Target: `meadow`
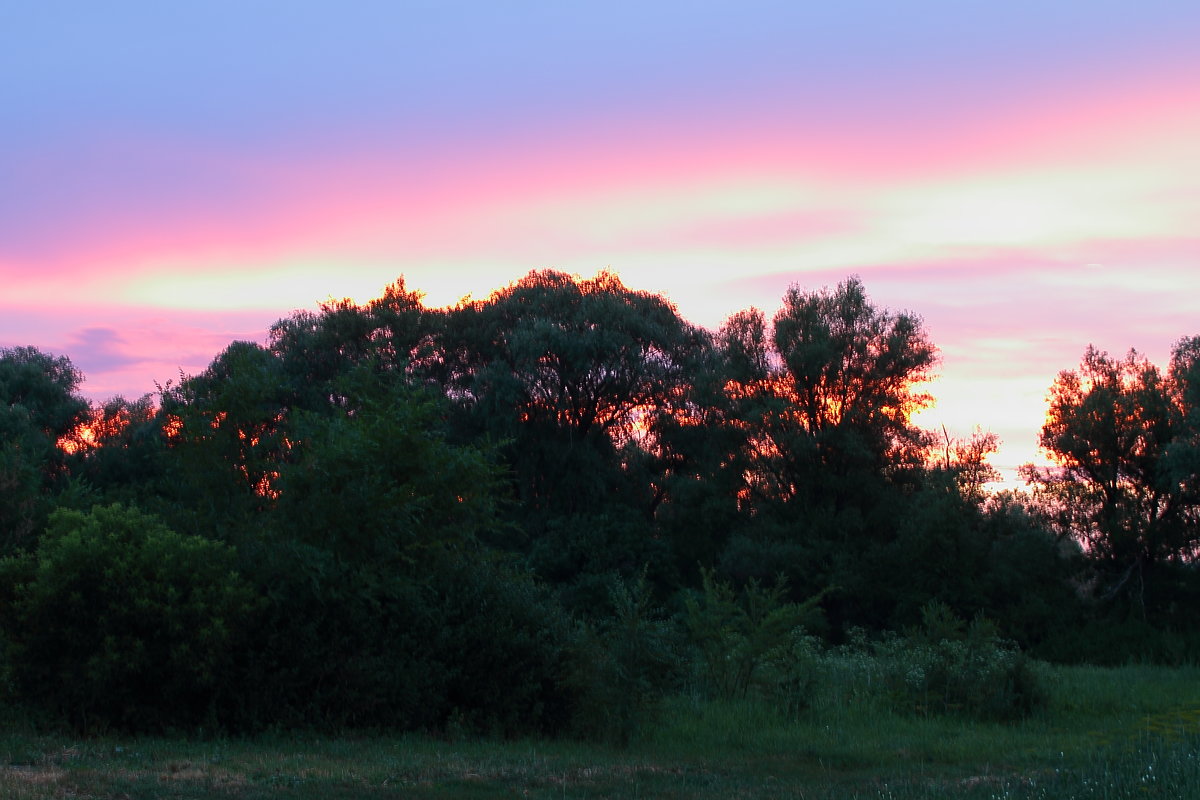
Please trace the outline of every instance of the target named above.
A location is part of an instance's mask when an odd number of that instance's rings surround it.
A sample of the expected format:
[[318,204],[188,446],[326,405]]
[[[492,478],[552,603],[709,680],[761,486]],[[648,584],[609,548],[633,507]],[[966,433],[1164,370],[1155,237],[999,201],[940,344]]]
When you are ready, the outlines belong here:
[[567,741],[481,739],[453,734],[332,737],[288,732],[248,738],[79,737],[38,731],[19,719],[9,719],[0,740],[0,796],[14,800],[61,798],[355,798],[359,797],[450,798],[1095,798],[1200,797],[1200,668],[1126,667],[1045,667],[1051,698],[1044,708],[1016,722],[978,722],[957,715],[891,707],[884,693],[863,690],[861,681],[822,676],[801,711],[753,697],[721,702],[683,693],[670,696],[627,747]]

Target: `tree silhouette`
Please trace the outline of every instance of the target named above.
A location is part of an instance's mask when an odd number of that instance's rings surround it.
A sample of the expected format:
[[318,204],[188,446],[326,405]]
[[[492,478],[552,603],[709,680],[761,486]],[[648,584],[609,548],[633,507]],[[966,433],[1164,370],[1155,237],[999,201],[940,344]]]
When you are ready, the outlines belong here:
[[66,453],[60,445],[78,445],[79,429],[88,418],[89,404],[76,393],[83,377],[66,357],[57,357],[32,347],[0,348],[0,498],[0,551],[25,543],[40,529],[50,508],[49,492],[61,485],[66,476]]
[[734,370],[728,389],[738,404],[747,439],[749,493],[768,501],[788,502],[799,498],[802,503],[847,502],[865,483],[904,463],[917,463],[930,437],[909,423],[909,415],[930,401],[918,388],[929,377],[938,358],[917,317],[907,313],[893,314],[870,304],[861,280],[852,276],[832,291],[804,292],[794,285],[785,295],[783,308],[774,316],[773,331],[768,335],[764,316],[755,310],[734,316],[724,328],[720,337]]
[[419,373],[437,351],[435,336],[440,326],[441,313],[424,307],[421,293],[408,290],[402,276],[387,287],[381,297],[360,306],[347,299],[320,304],[319,313],[299,311],[275,323],[269,331],[269,348],[280,360],[299,407],[319,412],[345,403],[334,387],[337,380],[356,368],[369,364],[374,371],[413,375]]
[[464,304],[450,314],[445,341],[447,364],[446,392],[471,416],[477,429],[517,443],[510,453],[521,480],[521,500],[535,506],[558,503],[569,510],[596,504],[612,488],[615,472],[638,447],[648,446],[662,417],[685,413],[691,376],[688,363],[706,344],[705,334],[682,321],[673,307],[660,297],[627,289],[616,276],[606,273],[582,282],[562,273],[547,271],[532,274],[483,301]]
[[1144,613],[1146,587],[1156,567],[1193,558],[1200,540],[1197,516],[1196,476],[1192,459],[1193,438],[1188,420],[1195,419],[1194,388],[1196,340],[1185,340],[1176,345],[1171,371],[1167,376],[1133,349],[1121,360],[1089,346],[1078,369],[1061,372],[1050,390],[1050,405],[1039,443],[1059,465],[1051,469],[1024,468],[1024,477],[1036,486],[1043,507],[1049,510],[1061,533],[1081,541],[1091,559],[1111,577],[1107,597],[1124,591]]

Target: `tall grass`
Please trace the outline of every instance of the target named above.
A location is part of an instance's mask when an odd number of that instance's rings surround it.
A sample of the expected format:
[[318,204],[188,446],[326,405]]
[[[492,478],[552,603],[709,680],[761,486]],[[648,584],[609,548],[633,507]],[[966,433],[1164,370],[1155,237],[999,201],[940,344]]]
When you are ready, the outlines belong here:
[[661,725],[646,742],[646,749],[670,758],[702,757],[712,763],[750,762],[785,771],[831,791],[851,775],[859,797],[1200,797],[1200,669],[1143,666],[1044,668],[1050,698],[1044,708],[1016,722],[979,721],[956,715],[916,714],[893,707],[877,664],[845,651],[819,664],[827,673],[816,679],[808,708],[795,714],[763,698],[734,703],[706,701],[696,696],[677,696],[668,706]]

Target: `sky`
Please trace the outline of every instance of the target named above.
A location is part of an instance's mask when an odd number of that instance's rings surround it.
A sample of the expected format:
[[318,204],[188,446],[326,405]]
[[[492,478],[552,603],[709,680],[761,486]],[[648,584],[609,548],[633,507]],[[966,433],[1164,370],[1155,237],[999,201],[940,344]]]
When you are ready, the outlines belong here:
[[689,321],[714,329],[731,314],[753,305],[773,315],[790,284],[814,291],[858,274],[876,306],[919,314],[941,354],[935,406],[918,417],[921,425],[965,437],[978,425],[1003,440],[993,462],[1014,486],[1016,465],[1040,459],[1036,440],[1056,373],[1076,366],[1089,343],[1117,355],[1133,347],[1164,366],[1175,340],[1200,333],[1200,2],[904,0],[893,2],[455,2],[255,0],[69,2],[0,0],[0,346],[29,345],[69,358],[87,376],[82,391],[94,400],[137,396],[202,369],[235,338],[262,341],[271,322],[329,299],[368,300],[401,275],[434,306],[486,295],[537,268],[587,275],[610,268],[631,288],[663,293]]

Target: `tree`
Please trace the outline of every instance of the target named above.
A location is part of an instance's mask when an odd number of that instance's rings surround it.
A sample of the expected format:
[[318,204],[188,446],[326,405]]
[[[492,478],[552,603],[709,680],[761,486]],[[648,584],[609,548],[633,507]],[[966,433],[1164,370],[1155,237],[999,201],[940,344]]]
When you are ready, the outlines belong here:
[[883,625],[895,600],[887,596],[880,575],[891,574],[895,564],[888,546],[895,542],[914,487],[922,481],[931,437],[909,423],[909,415],[930,400],[921,390],[938,357],[917,316],[883,310],[870,303],[861,280],[853,276],[832,289],[810,292],[791,286],[769,328],[764,314],[751,310],[732,317],[717,336],[729,369],[724,391],[730,404],[729,423],[741,433],[741,444],[727,462],[744,480],[738,496],[745,516],[720,559],[723,573],[738,580],[766,580],[785,573],[797,597],[811,596],[833,585],[839,590],[828,595],[824,604],[833,623]]
[[0,348],[0,552],[25,543],[40,529],[50,508],[49,493],[62,485],[66,475],[66,453],[62,446],[76,445],[80,426],[88,419],[89,403],[76,393],[83,378],[66,357],[56,357],[32,347]]
[[982,506],[989,496],[985,488],[988,484],[1001,479],[1000,473],[987,461],[987,457],[997,452],[1001,440],[995,433],[977,428],[968,439],[953,438],[943,429],[944,438],[939,463],[934,466],[952,477],[962,498],[977,506]]
[[486,453],[472,445],[452,445],[445,438],[445,400],[394,375],[379,375],[365,365],[348,373],[336,386],[347,406],[329,414],[299,411],[288,429],[294,438],[288,462],[279,464],[272,486],[276,494],[271,524],[283,537],[333,551],[345,563],[368,564],[395,572],[423,571],[439,553],[465,551],[492,534],[497,526],[497,471]]
[[272,485],[277,494],[256,535],[239,544],[268,602],[253,648],[247,655],[255,699],[246,711],[251,723],[260,724],[283,712],[310,724],[391,726],[406,729],[443,726],[456,714],[461,724],[485,730],[527,732],[566,723],[552,679],[565,657],[566,620],[557,618],[555,606],[517,571],[508,570],[486,546],[502,525],[497,516],[499,474],[488,453],[475,446],[449,443],[445,437],[447,400],[393,372],[379,372],[369,363],[352,368],[332,386],[343,402],[331,412],[296,411],[289,427],[294,449]]
[[909,423],[909,415],[931,401],[918,387],[930,378],[938,357],[916,316],[907,313],[893,314],[872,305],[860,280],[852,276],[833,290],[806,293],[796,286],[789,288],[768,336],[763,315],[753,311],[732,318],[720,336],[735,370],[728,389],[740,403],[749,445],[749,494],[770,501],[822,502],[823,497],[843,504],[863,486],[854,482],[918,460],[915,455],[928,446],[930,437]]
[[566,576],[585,568],[633,573],[648,559],[660,563],[671,559],[650,558],[656,545],[652,535],[655,513],[667,499],[669,478],[681,467],[682,453],[668,429],[696,413],[692,393],[694,367],[710,348],[707,334],[681,320],[673,306],[657,295],[629,290],[611,273],[583,281],[557,271],[534,272],[483,301],[465,302],[448,314],[443,342],[445,357],[443,386],[455,405],[458,431],[466,438],[487,437],[505,443],[503,453],[511,468],[522,523],[555,563],[546,567]]
[[369,364],[377,371],[414,375],[430,360],[437,349],[434,336],[440,325],[440,313],[424,308],[421,293],[408,290],[402,276],[386,288],[380,297],[361,307],[347,299],[321,304],[318,314],[301,310],[271,326],[269,348],[280,360],[298,406],[311,410],[325,410],[342,402],[334,389],[334,382],[354,368]]
[[1085,608],[1079,595],[1081,551],[1076,542],[1059,538],[1043,523],[1033,500],[1026,491],[1007,490],[993,493],[986,498],[982,520],[984,536],[989,546],[978,588],[984,595],[983,614],[998,623],[1005,636],[1014,640],[1024,649],[1033,648],[1044,657],[1061,660],[1079,658],[1080,652],[1072,652],[1069,643],[1072,634],[1079,630]]
[[1059,466],[1043,470],[1027,465],[1023,476],[1035,485],[1042,507],[1050,514],[1061,533],[1080,541],[1094,565],[1110,577],[1106,597],[1124,592],[1144,614],[1147,607],[1146,593],[1150,576],[1158,567],[1193,559],[1200,544],[1200,527],[1197,523],[1196,475],[1191,457],[1192,437],[1188,422],[1195,417],[1194,387],[1196,339],[1177,343],[1168,376],[1132,349],[1122,360],[1089,346],[1078,370],[1062,371],[1052,385],[1047,418],[1039,442]]
[[21,415],[27,418],[30,424],[48,438],[54,441],[71,433],[87,417],[88,403],[76,393],[83,377],[66,356],[56,357],[32,347],[0,348],[0,407],[9,415]]
[[298,456],[296,424],[300,417],[338,420],[357,402],[345,393],[349,375],[360,386],[369,372],[383,385],[395,387],[417,379],[419,360],[431,358],[438,318],[422,306],[420,293],[407,291],[402,277],[385,289],[382,296],[362,307],[347,299],[322,304],[319,313],[299,312],[272,325],[267,348],[253,342],[233,342],[202,372],[163,389],[158,425],[171,452],[174,484],[167,492],[195,521],[177,523],[190,530],[232,529],[244,523],[252,513],[268,510],[278,497],[277,481],[285,464]]
[[[1180,411],[1180,425],[1178,433],[1167,449],[1163,464],[1166,480],[1179,488],[1183,501],[1184,523],[1194,531],[1200,530],[1200,336],[1180,339],[1174,347],[1168,377],[1173,399]],[[1194,547],[1187,555],[1194,561],[1198,554]]]
[[910,445],[926,443],[922,433],[909,424],[909,414],[930,403],[930,397],[915,388],[930,377],[938,355],[922,329],[920,318],[908,313],[894,314],[875,308],[868,300],[863,283],[855,276],[841,283],[834,292],[805,293],[793,285],[785,296],[783,309],[775,316],[774,344],[786,369],[784,387],[793,402],[798,423],[812,436],[839,430],[854,430],[871,456],[881,460]]
[[473,405],[502,410],[504,421],[550,423],[578,442],[593,436],[604,436],[618,446],[639,436],[656,415],[682,406],[680,395],[686,388],[688,351],[704,341],[703,332],[681,321],[673,307],[659,296],[627,289],[614,274],[602,273],[590,280],[578,280],[561,272],[535,272],[484,301],[464,304],[457,309],[448,347],[453,362],[449,380],[452,395]]
[[159,501],[171,495],[172,465],[167,458],[166,436],[163,430],[163,419],[152,395],[148,394],[132,402],[118,395],[93,408],[86,426],[87,435],[69,459],[70,474],[87,487],[87,493],[101,497],[106,501],[136,505],[144,510],[157,512]]
[[176,471],[173,493],[182,505],[198,517],[188,528],[222,536],[245,521],[248,514],[268,508],[274,499],[273,483],[292,448],[289,430],[295,394],[276,355],[254,342],[234,342],[215,358],[202,374],[185,378],[178,386],[164,388],[161,395],[161,421]]

